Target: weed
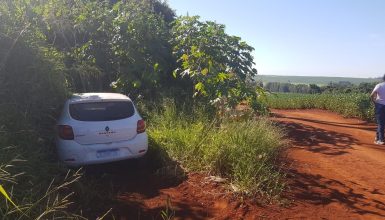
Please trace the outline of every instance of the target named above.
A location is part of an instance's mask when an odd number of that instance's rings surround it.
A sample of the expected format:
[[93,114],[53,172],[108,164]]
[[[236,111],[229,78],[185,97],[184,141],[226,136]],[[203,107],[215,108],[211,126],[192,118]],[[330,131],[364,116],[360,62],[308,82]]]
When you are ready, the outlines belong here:
[[175,211],[173,209],[171,205],[171,199],[169,195],[167,198],[166,208],[165,209],[161,211],[160,215],[163,220],[171,220],[173,219],[175,215]]
[[282,137],[282,132],[267,119],[231,120],[225,120],[218,126],[204,114],[187,114],[177,111],[174,105],[166,105],[163,111],[153,113],[150,119],[149,134],[154,143],[160,148],[164,149],[173,158],[179,162],[182,166],[188,170],[197,171],[206,171],[224,177],[228,179],[239,188],[241,192],[251,195],[262,194],[268,197],[274,197],[279,195],[284,187],[282,180],[283,174],[278,171],[274,165],[276,159],[280,148],[283,146]]

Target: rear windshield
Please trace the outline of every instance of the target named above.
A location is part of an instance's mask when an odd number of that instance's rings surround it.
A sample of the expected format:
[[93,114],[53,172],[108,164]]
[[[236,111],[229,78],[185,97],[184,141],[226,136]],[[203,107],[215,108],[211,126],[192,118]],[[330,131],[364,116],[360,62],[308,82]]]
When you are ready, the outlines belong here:
[[134,115],[135,110],[133,105],[131,101],[117,101],[115,102],[102,102],[82,103],[70,104],[69,109],[71,117],[76,120],[83,121],[109,121],[123,119],[128,118]]

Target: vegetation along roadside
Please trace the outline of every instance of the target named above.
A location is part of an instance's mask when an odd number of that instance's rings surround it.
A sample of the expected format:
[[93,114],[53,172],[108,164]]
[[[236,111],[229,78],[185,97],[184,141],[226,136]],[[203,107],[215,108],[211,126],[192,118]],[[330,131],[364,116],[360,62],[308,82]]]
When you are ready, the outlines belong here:
[[[165,2],[156,0],[105,1],[63,0],[48,1],[0,0],[0,184],[15,206],[1,194],[0,215],[2,219],[77,219],[111,217],[110,207],[120,189],[108,174],[89,175],[82,170],[70,170],[59,163],[55,155],[55,122],[65,99],[75,92],[118,92],[127,94],[138,103],[142,114],[148,119],[152,149],[147,158],[155,166],[154,171],[164,164],[154,162],[159,157],[178,161],[188,170],[203,170],[227,178],[239,188],[241,192],[252,195],[258,194],[276,198],[283,189],[282,174],[274,164],[281,145],[282,132],[266,120],[251,116],[239,121],[225,118],[225,112],[234,108],[242,101],[253,107],[253,115],[259,115],[266,110],[261,103],[260,95],[264,90],[251,84],[257,73],[251,54],[254,49],[238,37],[226,34],[224,25],[209,21],[203,21],[197,16],[176,17],[173,10]],[[164,105],[165,99],[173,101]]]

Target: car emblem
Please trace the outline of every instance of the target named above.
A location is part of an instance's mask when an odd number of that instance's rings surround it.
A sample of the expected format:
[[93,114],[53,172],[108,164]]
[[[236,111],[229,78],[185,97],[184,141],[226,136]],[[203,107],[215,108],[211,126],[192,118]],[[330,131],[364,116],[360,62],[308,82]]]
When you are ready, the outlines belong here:
[[110,129],[107,125],[105,128],[105,132],[106,130],[108,132]]

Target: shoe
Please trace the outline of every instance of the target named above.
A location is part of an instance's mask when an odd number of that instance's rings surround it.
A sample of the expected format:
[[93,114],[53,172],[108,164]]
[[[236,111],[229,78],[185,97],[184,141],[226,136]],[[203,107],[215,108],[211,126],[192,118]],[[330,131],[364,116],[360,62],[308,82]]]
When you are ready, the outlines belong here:
[[378,145],[384,145],[385,143],[384,141],[375,141],[374,143]]

